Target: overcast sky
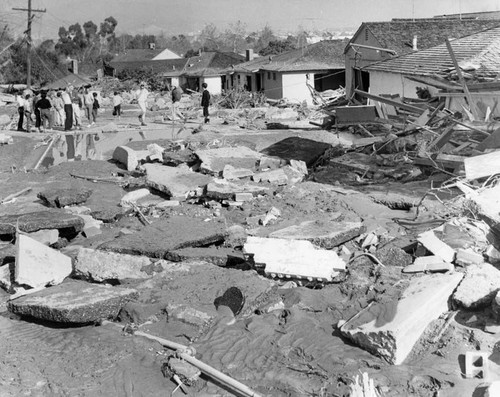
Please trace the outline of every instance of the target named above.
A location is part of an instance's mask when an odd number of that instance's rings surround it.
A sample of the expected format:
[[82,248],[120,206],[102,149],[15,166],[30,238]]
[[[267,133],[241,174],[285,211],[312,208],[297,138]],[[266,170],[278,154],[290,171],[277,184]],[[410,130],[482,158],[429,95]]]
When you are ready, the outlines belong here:
[[[60,26],[68,26],[76,22],[83,23],[90,20],[98,24],[108,16],[113,16],[118,20],[117,33],[158,33],[162,31],[168,35],[200,31],[206,23],[214,23],[222,30],[229,24],[240,20],[245,23],[248,31],[261,29],[267,24],[278,32],[296,32],[299,26],[307,30],[317,29],[342,30],[346,28],[356,29],[363,21],[385,21],[395,18],[422,18],[437,15],[457,13],[500,10],[500,0],[298,0],[32,0],[32,8],[47,9],[46,13],[36,15],[33,25],[33,36],[55,38]],[[26,12],[12,11],[12,7],[27,7],[28,0],[0,0],[0,21],[8,24],[14,34],[22,34],[26,25]]]

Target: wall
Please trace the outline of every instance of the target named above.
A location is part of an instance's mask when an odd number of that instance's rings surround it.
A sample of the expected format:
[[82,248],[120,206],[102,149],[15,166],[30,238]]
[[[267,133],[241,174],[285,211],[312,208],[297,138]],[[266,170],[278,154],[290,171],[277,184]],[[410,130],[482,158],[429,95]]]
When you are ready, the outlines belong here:
[[203,82],[207,83],[209,92],[213,95],[216,95],[221,94],[222,85],[221,78],[220,76],[216,76],[214,77],[205,77],[200,79],[200,85],[199,90],[201,93],[202,89],[201,85]]
[[[312,97],[308,88],[306,84],[308,82],[312,86],[314,85],[313,74],[299,73],[288,73],[283,75],[282,82],[283,80],[283,97],[291,101],[298,102],[303,102],[305,99],[308,104],[312,104]],[[309,75],[309,81],[307,78]]]
[[153,58],[153,60],[158,60],[175,59],[179,59],[181,58],[179,55],[168,49],[166,49],[164,50]]
[[416,91],[416,87],[427,87],[432,95],[437,95],[437,89],[431,86],[427,86],[424,84],[416,82],[406,78],[401,74],[375,71],[370,73],[370,93],[377,95],[384,94],[398,94],[402,97],[413,98],[418,98]]
[[271,99],[280,99],[284,97],[283,93],[283,89],[282,74],[278,72],[269,72],[265,71],[263,74],[263,84],[264,92],[267,97]]

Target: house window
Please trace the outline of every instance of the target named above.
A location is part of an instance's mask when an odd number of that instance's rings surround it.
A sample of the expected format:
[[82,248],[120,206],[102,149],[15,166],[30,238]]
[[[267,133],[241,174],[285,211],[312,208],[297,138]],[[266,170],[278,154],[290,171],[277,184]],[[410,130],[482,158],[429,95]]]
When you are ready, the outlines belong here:
[[267,72],[267,79],[270,80],[271,78],[271,72]]
[[276,72],[273,72],[273,80],[276,80]]

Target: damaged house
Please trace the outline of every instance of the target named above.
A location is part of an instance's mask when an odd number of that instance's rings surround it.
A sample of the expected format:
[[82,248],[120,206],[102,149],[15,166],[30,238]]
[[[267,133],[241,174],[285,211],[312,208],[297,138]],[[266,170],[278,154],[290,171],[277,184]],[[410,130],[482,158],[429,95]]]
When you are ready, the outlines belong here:
[[287,98],[292,101],[312,103],[311,89],[320,92],[330,89],[336,89],[344,85],[345,77],[344,54],[345,40],[327,40],[298,49],[290,51],[277,55],[261,57],[254,59],[251,51],[247,51],[247,61],[226,70],[225,88],[229,89],[237,87],[244,87],[250,91],[259,92],[264,92],[267,97],[273,99]]
[[368,92],[371,86],[370,75],[365,69],[368,65],[403,55],[430,48],[444,43],[445,38],[459,38],[488,29],[500,26],[500,19],[451,19],[436,18],[432,19],[417,19],[413,20],[397,19],[387,22],[364,22],[358,29],[345,48],[346,92],[349,99],[356,88]]
[[[445,43],[428,49],[401,56],[396,58],[370,65],[362,69],[363,73],[369,74],[370,84],[370,92],[375,95],[396,94],[402,97],[417,98],[416,88],[425,86],[433,96],[446,97],[446,107],[453,111],[463,111],[463,105],[466,105],[464,92],[458,80],[456,71],[450,54]],[[489,106],[492,116],[500,116],[500,109],[494,105],[500,95],[500,83],[498,79],[500,75],[500,26],[454,40],[450,40],[454,55],[465,79],[471,96],[477,107],[480,114],[484,117]]]

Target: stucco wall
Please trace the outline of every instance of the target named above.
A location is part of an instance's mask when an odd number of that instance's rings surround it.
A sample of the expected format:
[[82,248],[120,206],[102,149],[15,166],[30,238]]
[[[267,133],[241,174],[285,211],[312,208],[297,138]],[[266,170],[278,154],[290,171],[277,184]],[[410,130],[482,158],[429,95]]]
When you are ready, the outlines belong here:
[[220,75],[215,77],[205,77],[200,79],[200,85],[199,90],[201,93],[201,89],[202,91],[201,85],[203,82],[207,83],[209,92],[214,95],[220,94],[221,92],[221,79]]
[[[305,73],[295,73],[293,74],[284,74],[282,78],[283,84],[283,97],[288,99],[291,101],[296,101],[301,102],[305,100],[308,104],[312,104],[312,98],[309,90],[306,84],[308,80]],[[313,74],[309,74],[309,84],[313,86]]]
[[381,72],[370,72],[370,93],[377,95],[384,94],[398,94],[402,97],[413,98],[418,98],[416,91],[416,87],[427,87],[430,93],[435,95],[437,91],[434,87],[426,85],[422,83],[415,82],[404,77],[403,75],[395,73]]
[[[283,98],[283,91],[282,74],[277,72],[267,72],[267,71],[263,73],[264,78],[263,85],[265,94],[268,98],[275,99],[279,99]],[[276,77],[276,80],[273,79]]]

